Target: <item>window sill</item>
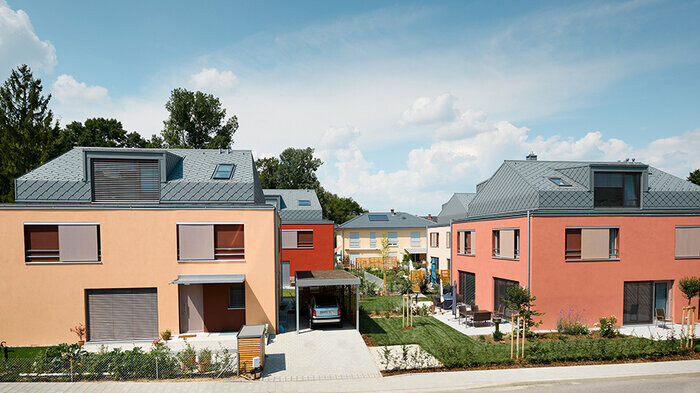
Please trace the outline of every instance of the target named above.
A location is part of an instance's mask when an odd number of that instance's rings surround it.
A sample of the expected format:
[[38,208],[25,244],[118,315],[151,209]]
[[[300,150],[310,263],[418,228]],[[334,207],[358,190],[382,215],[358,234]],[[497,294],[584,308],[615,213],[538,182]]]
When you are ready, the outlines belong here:
[[102,262],[100,261],[84,261],[62,262],[61,261],[55,262],[35,262],[25,261],[25,265],[72,265],[79,264],[77,265],[84,264],[102,264]]
[[511,258],[496,256],[492,256],[492,259],[505,260],[515,261],[519,261],[521,259],[517,258]]
[[700,259],[700,256],[686,256],[688,257],[682,256],[675,256],[675,259],[678,260],[685,260]]
[[239,308],[229,308],[231,307],[227,308],[227,310],[231,311],[240,310],[245,310],[245,307]]
[[620,259],[618,258],[604,258],[600,259],[565,259],[565,262],[601,262],[616,261],[620,261]]
[[461,256],[475,257],[475,254],[461,254],[459,253],[456,255]]
[[246,262],[246,260],[244,259],[236,259],[234,260],[179,260],[176,262],[181,263],[222,263],[241,262]]

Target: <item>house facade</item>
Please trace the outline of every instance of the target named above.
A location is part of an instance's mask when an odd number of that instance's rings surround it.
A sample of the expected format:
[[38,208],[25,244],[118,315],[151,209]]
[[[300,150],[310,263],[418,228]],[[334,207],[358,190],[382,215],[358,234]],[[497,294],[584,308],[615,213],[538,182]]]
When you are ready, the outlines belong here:
[[80,322],[88,328],[88,341],[153,340],[165,328],[177,333],[238,331],[243,324],[265,323],[276,330],[279,299],[280,220],[275,207],[266,203],[250,151],[155,149],[75,148],[16,180],[16,202],[0,207],[0,261],[4,273],[0,290],[0,331],[9,345],[38,345],[75,341],[75,335],[68,330]]
[[277,207],[281,221],[281,284],[285,287],[292,286],[296,271],[309,271],[330,270],[334,269],[334,222],[323,219],[321,206],[315,191],[307,189],[295,190],[275,190],[265,189],[264,194],[269,203]]
[[653,323],[657,309],[661,309],[677,323],[681,321],[682,307],[687,304],[677,285],[682,276],[700,276],[700,187],[645,164],[632,162],[577,162],[537,161],[535,156],[523,161],[505,161],[491,178],[477,186],[477,194],[469,204],[468,217],[452,223],[452,275],[465,301],[475,303],[482,309],[497,310],[504,305],[505,292],[510,285],[527,286],[536,298],[535,309],[544,313],[539,329],[556,329],[557,320],[572,311],[581,314],[591,327],[600,317],[612,315],[623,325]]
[[336,230],[336,246],[341,249],[342,257],[348,257],[352,265],[357,258],[376,258],[381,257],[382,238],[386,234],[389,244],[389,256],[401,260],[404,254],[408,254],[414,261],[425,261],[427,253],[427,229],[437,224],[436,223],[404,212],[395,212],[392,208],[391,212],[377,212],[365,213],[338,226]]
[[428,252],[427,259],[431,278],[436,280],[440,270],[446,270],[451,271],[451,224],[453,220],[462,219],[467,218],[468,204],[476,193],[455,193],[442,207],[441,211],[437,217],[436,225],[428,229]]

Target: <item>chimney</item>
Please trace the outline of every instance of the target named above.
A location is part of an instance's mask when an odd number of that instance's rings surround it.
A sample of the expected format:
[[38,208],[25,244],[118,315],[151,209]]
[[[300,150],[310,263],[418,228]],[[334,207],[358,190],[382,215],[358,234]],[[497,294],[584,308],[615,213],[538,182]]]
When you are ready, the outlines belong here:
[[526,157],[526,160],[531,161],[537,161],[537,156],[534,152],[530,152]]
[[392,215],[395,215],[395,211],[394,208],[391,208],[390,210]]

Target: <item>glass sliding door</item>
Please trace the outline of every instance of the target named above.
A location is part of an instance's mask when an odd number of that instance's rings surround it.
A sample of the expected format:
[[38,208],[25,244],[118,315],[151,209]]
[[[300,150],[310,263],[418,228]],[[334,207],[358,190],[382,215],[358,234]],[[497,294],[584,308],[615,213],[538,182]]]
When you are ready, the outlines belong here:
[[508,308],[508,306],[505,301],[508,287],[513,286],[518,286],[520,282],[502,279],[494,278],[494,312],[498,312],[503,308],[505,315],[508,316],[514,314],[514,311]]
[[654,315],[656,315],[655,310],[659,309],[663,310],[665,316],[670,316],[669,302],[668,295],[670,286],[669,283],[670,282],[663,281],[659,282],[654,282]]
[[645,281],[641,282],[624,282],[624,289],[623,316],[623,323],[652,323],[654,313],[652,309],[654,304],[653,294],[654,290],[654,283],[651,281]]
[[463,302],[466,304],[475,304],[475,274],[470,272],[458,271],[459,277],[459,293],[463,298]]

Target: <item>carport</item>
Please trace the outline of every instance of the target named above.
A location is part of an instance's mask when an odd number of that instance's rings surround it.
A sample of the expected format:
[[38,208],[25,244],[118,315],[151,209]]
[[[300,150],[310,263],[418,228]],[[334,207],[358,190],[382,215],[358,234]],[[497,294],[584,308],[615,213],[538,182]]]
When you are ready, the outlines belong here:
[[[302,306],[301,300],[306,296],[310,296],[314,291],[323,291],[328,292],[333,291],[337,294],[341,294],[342,298],[340,301],[342,305],[341,308],[345,310],[344,315],[348,315],[347,311],[354,309],[355,318],[354,319],[355,328],[359,331],[359,291],[360,279],[345,270],[325,270],[321,271],[296,271],[295,276],[296,320],[296,331],[299,332],[300,320],[300,310]],[[355,293],[355,298],[353,302],[352,296],[353,288]]]

